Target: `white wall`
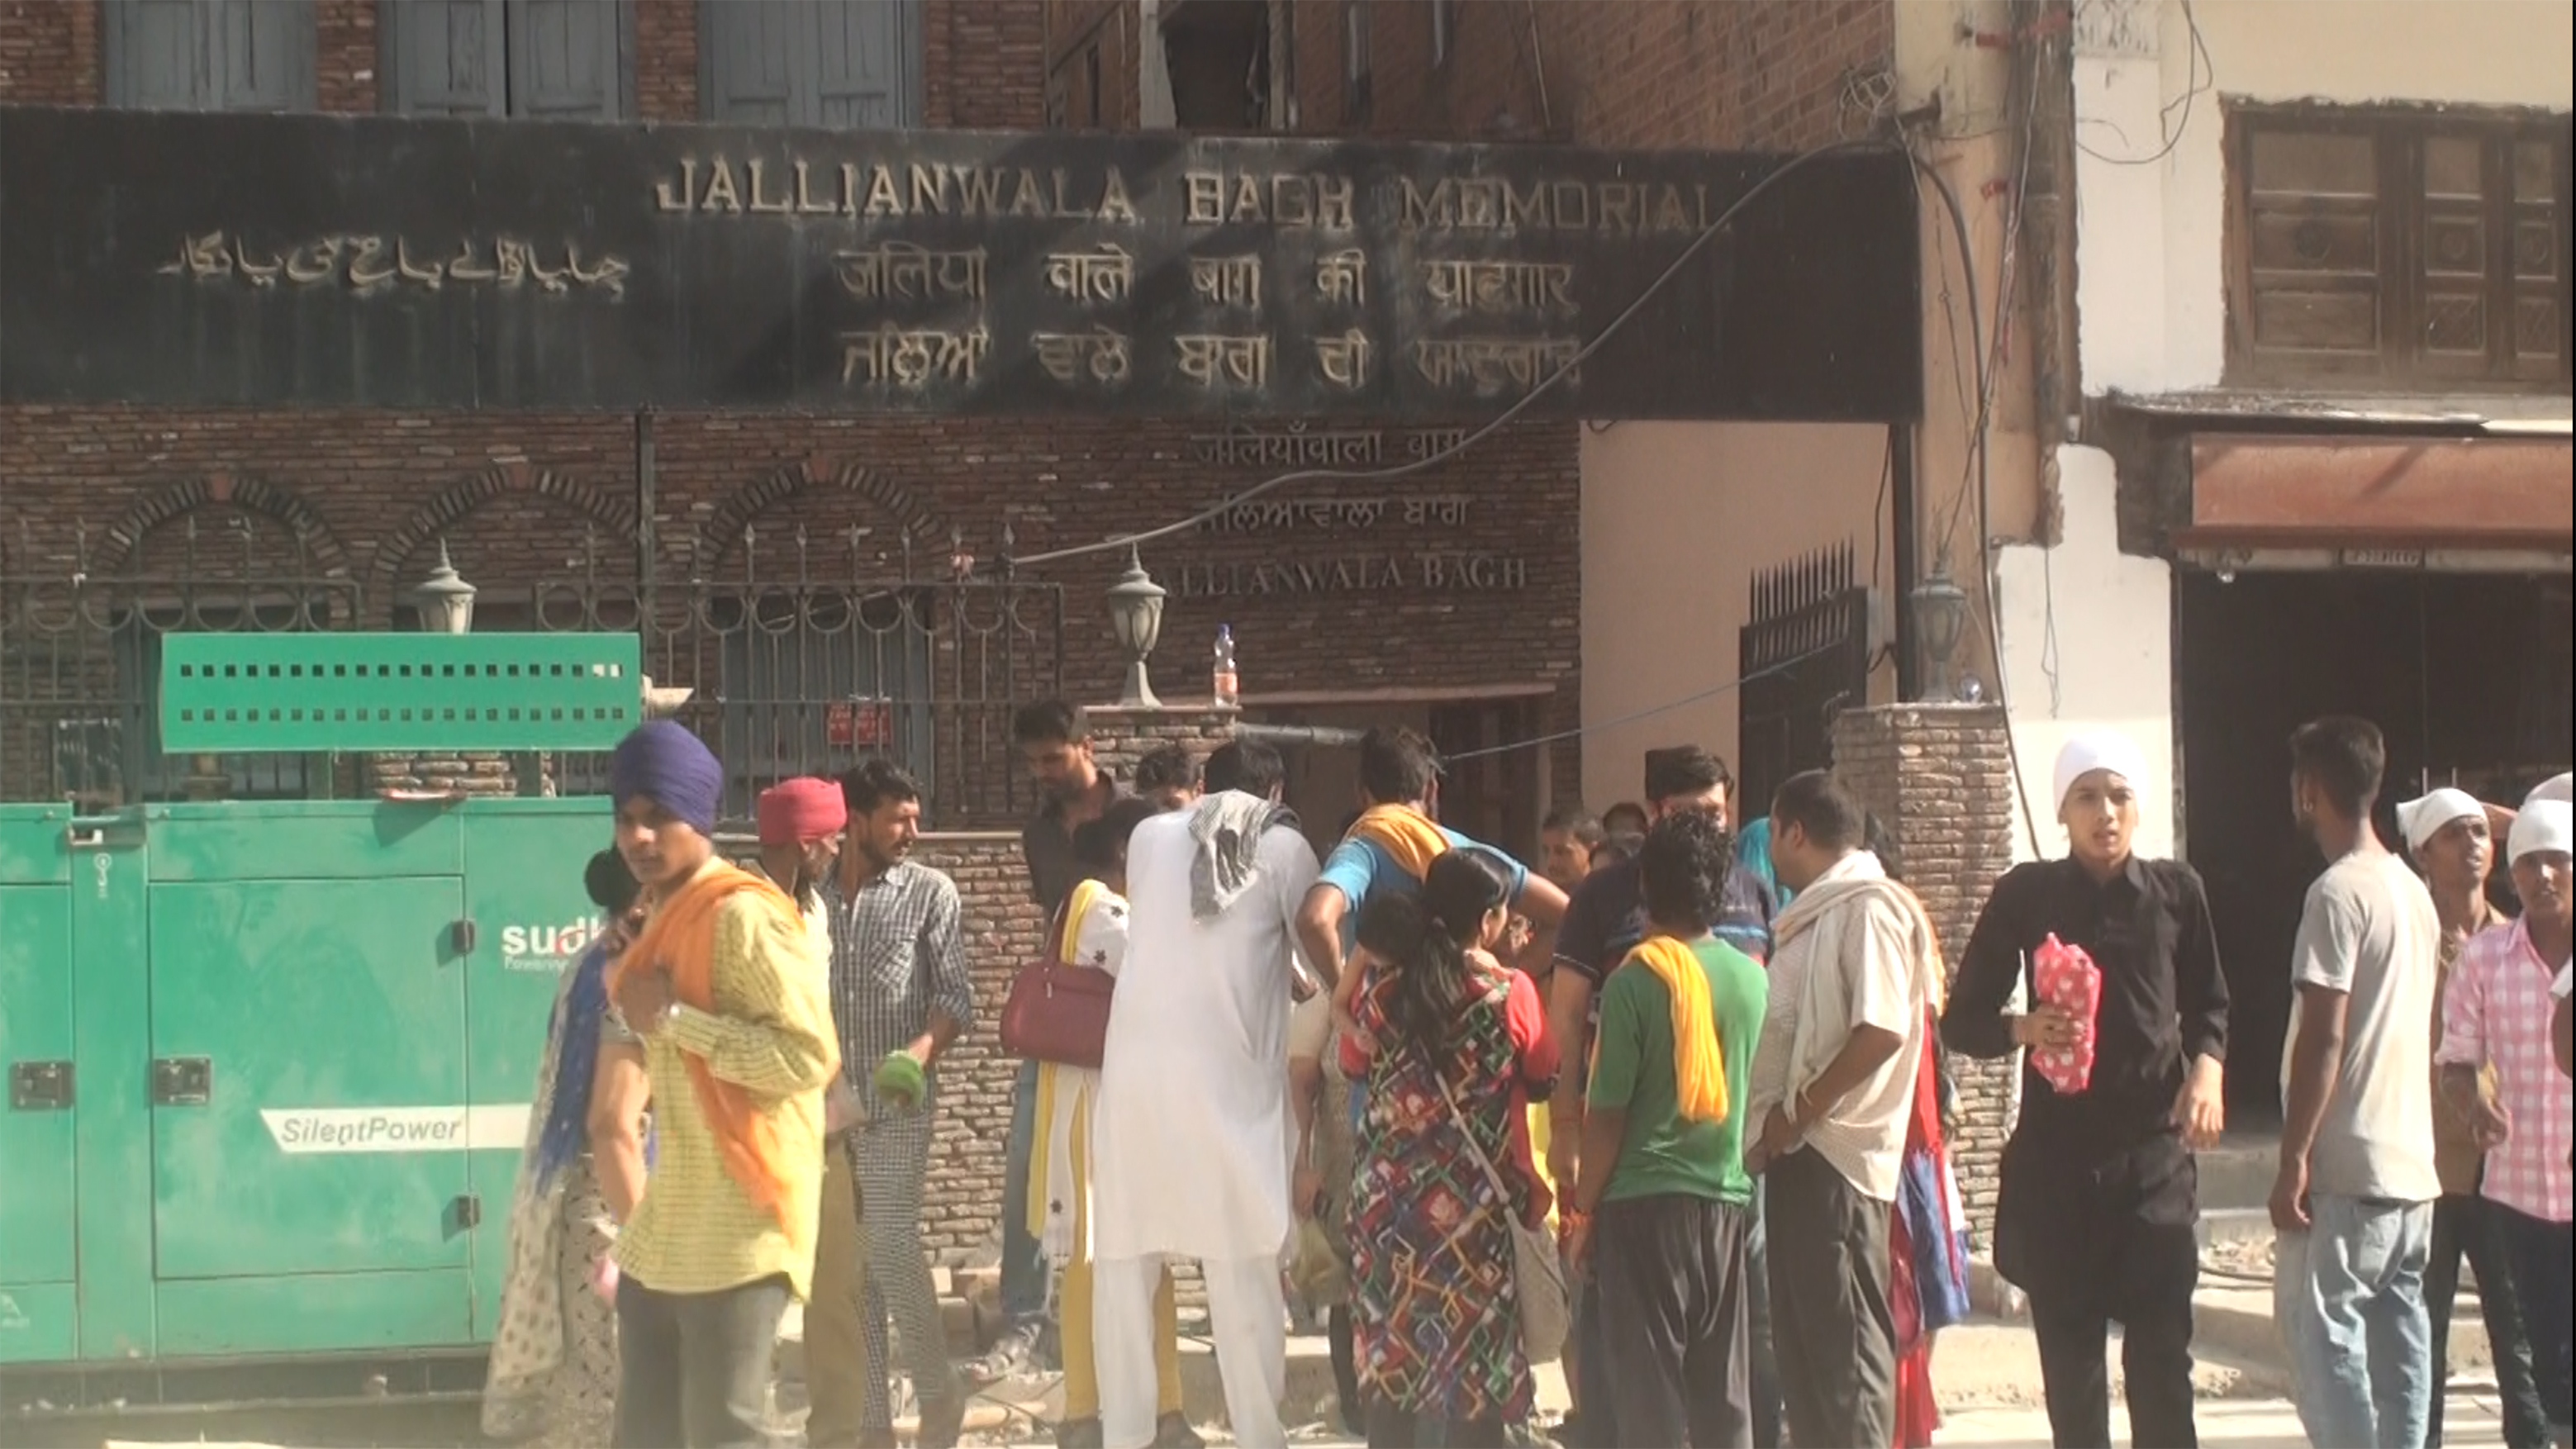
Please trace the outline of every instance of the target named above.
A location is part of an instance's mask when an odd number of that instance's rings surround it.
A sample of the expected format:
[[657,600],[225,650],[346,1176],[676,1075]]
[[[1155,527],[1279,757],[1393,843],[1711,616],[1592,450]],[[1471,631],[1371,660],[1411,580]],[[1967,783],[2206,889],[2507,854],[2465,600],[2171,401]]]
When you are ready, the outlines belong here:
[[[2086,393],[2168,391],[2217,386],[2225,353],[2223,101],[2433,101],[2570,108],[2576,7],[2551,0],[2198,0],[2187,12],[2179,0],[2078,0],[2074,84],[2077,136],[2079,358]],[[2159,854],[2175,848],[2170,568],[2160,561],[2119,556],[2112,524],[2116,486],[2108,456],[2095,448],[2067,445],[2055,457],[2065,533],[2056,548],[2005,547],[1997,564],[2005,685],[2042,848],[2053,854],[2064,846],[2046,795],[2055,749],[2070,732],[2105,725],[2131,730],[2161,777],[2146,790],[2139,847]]]
[[1739,631],[1748,614],[1748,582],[1754,573],[1819,547],[1851,542],[1864,575],[1877,557],[1881,590],[1893,561],[1872,545],[1887,431],[1875,425],[1626,422],[1581,436],[1581,474],[1583,799],[1594,812],[1641,794],[1643,752],[1654,747],[1695,742],[1734,761],[1738,754],[1738,696],[1725,686],[1738,677]]
[[[2154,779],[2139,781],[2140,821],[2134,847],[2143,856],[2169,856],[2175,853],[2170,568],[2160,559],[2121,556],[2116,548],[2115,481],[2111,457],[2099,449],[2069,446],[2058,453],[2064,534],[2056,549],[2016,547],[2000,550],[1996,592],[2003,629],[2007,697],[2023,796],[2036,822],[2039,855],[2062,855],[2067,844],[2050,795],[2055,756],[2068,738],[2106,728],[2124,733],[2144,752]],[[2031,859],[2033,837],[2016,800],[2016,858]]]

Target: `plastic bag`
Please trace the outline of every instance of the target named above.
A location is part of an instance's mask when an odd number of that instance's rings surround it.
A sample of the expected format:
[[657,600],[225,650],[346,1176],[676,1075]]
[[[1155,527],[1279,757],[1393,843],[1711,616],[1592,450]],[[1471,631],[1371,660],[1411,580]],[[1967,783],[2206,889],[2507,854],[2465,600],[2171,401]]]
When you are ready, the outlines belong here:
[[1347,1269],[1320,1221],[1313,1217],[1300,1221],[1295,1235],[1288,1276],[1293,1288],[1309,1307],[1318,1310],[1344,1302],[1348,1294]]
[[2034,989],[2038,1002],[2057,1007],[2075,1018],[2077,1038],[2070,1046],[2031,1049],[2032,1067],[2060,1094],[2072,1095],[2087,1091],[2096,1054],[2096,1029],[2101,988],[2100,970],[2083,948],[2062,943],[2052,932],[2036,952]]

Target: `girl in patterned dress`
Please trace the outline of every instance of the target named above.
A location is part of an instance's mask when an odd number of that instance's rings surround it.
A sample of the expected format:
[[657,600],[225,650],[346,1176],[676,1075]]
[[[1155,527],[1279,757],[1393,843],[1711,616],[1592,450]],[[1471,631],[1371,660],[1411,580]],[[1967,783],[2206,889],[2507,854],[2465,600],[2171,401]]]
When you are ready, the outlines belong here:
[[[610,1203],[588,1145],[594,1107],[640,1120],[646,1090],[641,1046],[608,1009],[604,967],[627,943],[639,887],[615,851],[602,851],[589,863],[585,886],[609,924],[560,982],[532,1101],[529,1132],[511,1212],[507,1265],[482,1410],[482,1427],[489,1438],[528,1441],[537,1449],[572,1449],[609,1443],[619,1374],[615,1312],[600,1284],[614,1235],[614,1213],[634,1205]],[[630,1196],[636,1187],[621,1172],[617,1196]]]
[[[1520,1335],[1510,1222],[1542,1223],[1551,1205],[1531,1163],[1526,1104],[1552,1090],[1559,1062],[1534,985],[1489,954],[1506,927],[1507,880],[1480,852],[1460,849],[1435,857],[1417,899],[1382,891],[1364,905],[1357,933],[1367,957],[1354,1015],[1360,1029],[1341,1040],[1342,1066],[1366,1088],[1347,1221],[1357,1313],[1356,1354],[1371,1449],[1403,1449],[1436,1425],[1449,1449],[1500,1447],[1533,1407],[1531,1373]],[[1509,1200],[1498,1200],[1478,1153],[1504,1178]]]

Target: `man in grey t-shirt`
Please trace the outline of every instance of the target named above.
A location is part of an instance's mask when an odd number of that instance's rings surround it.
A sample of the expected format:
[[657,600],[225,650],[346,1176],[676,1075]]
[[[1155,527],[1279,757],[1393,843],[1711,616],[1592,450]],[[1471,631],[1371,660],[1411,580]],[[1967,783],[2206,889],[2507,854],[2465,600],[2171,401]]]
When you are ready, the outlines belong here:
[[2270,1212],[2277,1231],[2275,1313],[2291,1348],[2296,1402],[2310,1442],[2320,1445],[2422,1445],[2436,1383],[2422,1282],[2430,1251],[2433,1204],[2441,1192],[2434,1161],[2429,1022],[2438,981],[2439,921],[2426,888],[2378,838],[2369,820],[2386,761],[2382,735],[2366,720],[2330,716],[2302,727],[2291,739],[2293,795],[2300,822],[2330,864],[2308,893],[2293,958],[2295,1000],[2284,1064],[2284,1121]]

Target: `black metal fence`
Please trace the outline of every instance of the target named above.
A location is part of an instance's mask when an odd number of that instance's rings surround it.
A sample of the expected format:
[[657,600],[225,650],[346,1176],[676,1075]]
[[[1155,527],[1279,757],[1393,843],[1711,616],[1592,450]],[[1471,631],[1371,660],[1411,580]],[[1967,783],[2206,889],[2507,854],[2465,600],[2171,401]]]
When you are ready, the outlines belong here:
[[1757,573],[1751,582],[1749,618],[1739,634],[1739,745],[1742,798],[1758,807],[1790,775],[1831,764],[1830,731],[1841,708],[1866,701],[1869,664],[1869,589],[1856,575],[1854,549],[1848,542],[1818,550]]
[[[1064,610],[1061,586],[978,576],[964,569],[917,570],[909,550],[897,569],[855,567],[858,541],[815,548],[800,533],[787,548],[728,550],[741,564],[717,577],[635,578],[629,549],[609,556],[592,540],[578,578],[480,582],[473,625],[478,632],[614,631],[640,634],[645,669],[665,704],[713,745],[727,766],[726,818],[746,821],[758,791],[789,775],[837,773],[870,754],[892,757],[922,779],[927,817],[947,827],[1020,819],[1031,803],[1008,734],[1017,705],[1062,692]],[[296,540],[237,517],[201,541],[191,518],[181,563],[165,575],[92,576],[83,546],[70,569],[38,570],[31,545],[0,554],[0,801],[69,800],[89,809],[188,798],[324,799],[373,788],[362,762],[329,755],[166,755],[157,731],[160,641],[172,632],[213,629],[266,631],[418,627],[407,600],[366,600],[351,579],[323,576]],[[504,775],[521,792],[594,793],[607,788],[604,754],[515,757]]]

